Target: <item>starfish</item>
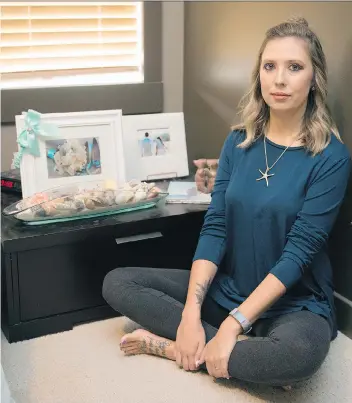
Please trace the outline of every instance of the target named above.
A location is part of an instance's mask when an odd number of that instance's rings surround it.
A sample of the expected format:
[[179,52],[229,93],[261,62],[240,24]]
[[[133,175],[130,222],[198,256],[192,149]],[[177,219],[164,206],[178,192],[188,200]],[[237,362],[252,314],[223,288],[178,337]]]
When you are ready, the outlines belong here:
[[264,179],[266,180],[267,188],[268,186],[268,178],[272,176],[274,176],[274,174],[268,174],[268,171],[270,170],[266,169],[265,173],[263,172],[259,169],[259,171],[262,175],[263,176],[257,179],[256,180],[258,181]]

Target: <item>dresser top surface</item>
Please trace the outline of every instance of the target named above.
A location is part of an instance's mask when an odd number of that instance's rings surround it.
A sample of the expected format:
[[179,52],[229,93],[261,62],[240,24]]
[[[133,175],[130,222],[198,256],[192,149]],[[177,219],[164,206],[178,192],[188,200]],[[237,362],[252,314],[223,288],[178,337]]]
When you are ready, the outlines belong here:
[[[24,224],[14,218],[1,216],[1,239],[3,250],[6,252],[32,248],[35,242],[36,247],[41,247],[40,244],[44,245],[65,238],[65,242],[76,240],[94,231],[95,234],[103,233],[110,230],[114,235],[118,234],[123,236],[126,232],[135,234],[147,229],[159,228],[162,221],[172,220],[198,213],[204,213],[207,209],[209,205],[185,204],[164,204],[157,207],[153,207],[141,210],[99,217],[95,217],[63,222],[32,226]],[[2,211],[5,206],[20,200],[20,196],[15,194],[7,193],[2,193],[1,203]],[[163,187],[168,186],[165,182]]]

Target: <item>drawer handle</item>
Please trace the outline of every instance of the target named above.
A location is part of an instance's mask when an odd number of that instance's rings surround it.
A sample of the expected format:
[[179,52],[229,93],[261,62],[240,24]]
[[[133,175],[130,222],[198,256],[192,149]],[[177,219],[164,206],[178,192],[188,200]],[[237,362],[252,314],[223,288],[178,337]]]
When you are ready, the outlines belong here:
[[116,238],[115,240],[117,244],[121,244],[131,242],[156,238],[163,237],[162,233],[160,232],[152,232],[150,233],[135,235],[127,237]]

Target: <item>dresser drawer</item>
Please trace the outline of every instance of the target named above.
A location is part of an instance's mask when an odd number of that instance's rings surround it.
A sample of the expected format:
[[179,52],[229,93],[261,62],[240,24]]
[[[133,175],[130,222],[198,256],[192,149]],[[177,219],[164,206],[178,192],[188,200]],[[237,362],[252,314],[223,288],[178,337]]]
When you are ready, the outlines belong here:
[[21,321],[25,321],[98,306],[106,304],[101,294],[103,280],[106,274],[111,270],[118,267],[134,266],[145,267],[159,267],[189,269],[195,249],[199,231],[186,231],[181,235],[176,227],[172,230],[150,232],[122,237],[108,237],[89,239],[77,243],[20,252],[17,255],[20,314]]

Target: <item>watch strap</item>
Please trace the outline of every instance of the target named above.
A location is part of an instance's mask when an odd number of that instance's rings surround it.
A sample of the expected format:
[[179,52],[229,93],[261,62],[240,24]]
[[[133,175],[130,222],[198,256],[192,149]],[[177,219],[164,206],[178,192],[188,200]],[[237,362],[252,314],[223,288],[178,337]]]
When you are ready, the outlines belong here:
[[243,330],[243,334],[245,334],[249,333],[252,329],[252,327],[250,321],[237,309],[239,308],[235,308],[228,314],[230,315],[236,320],[238,321],[241,326]]

